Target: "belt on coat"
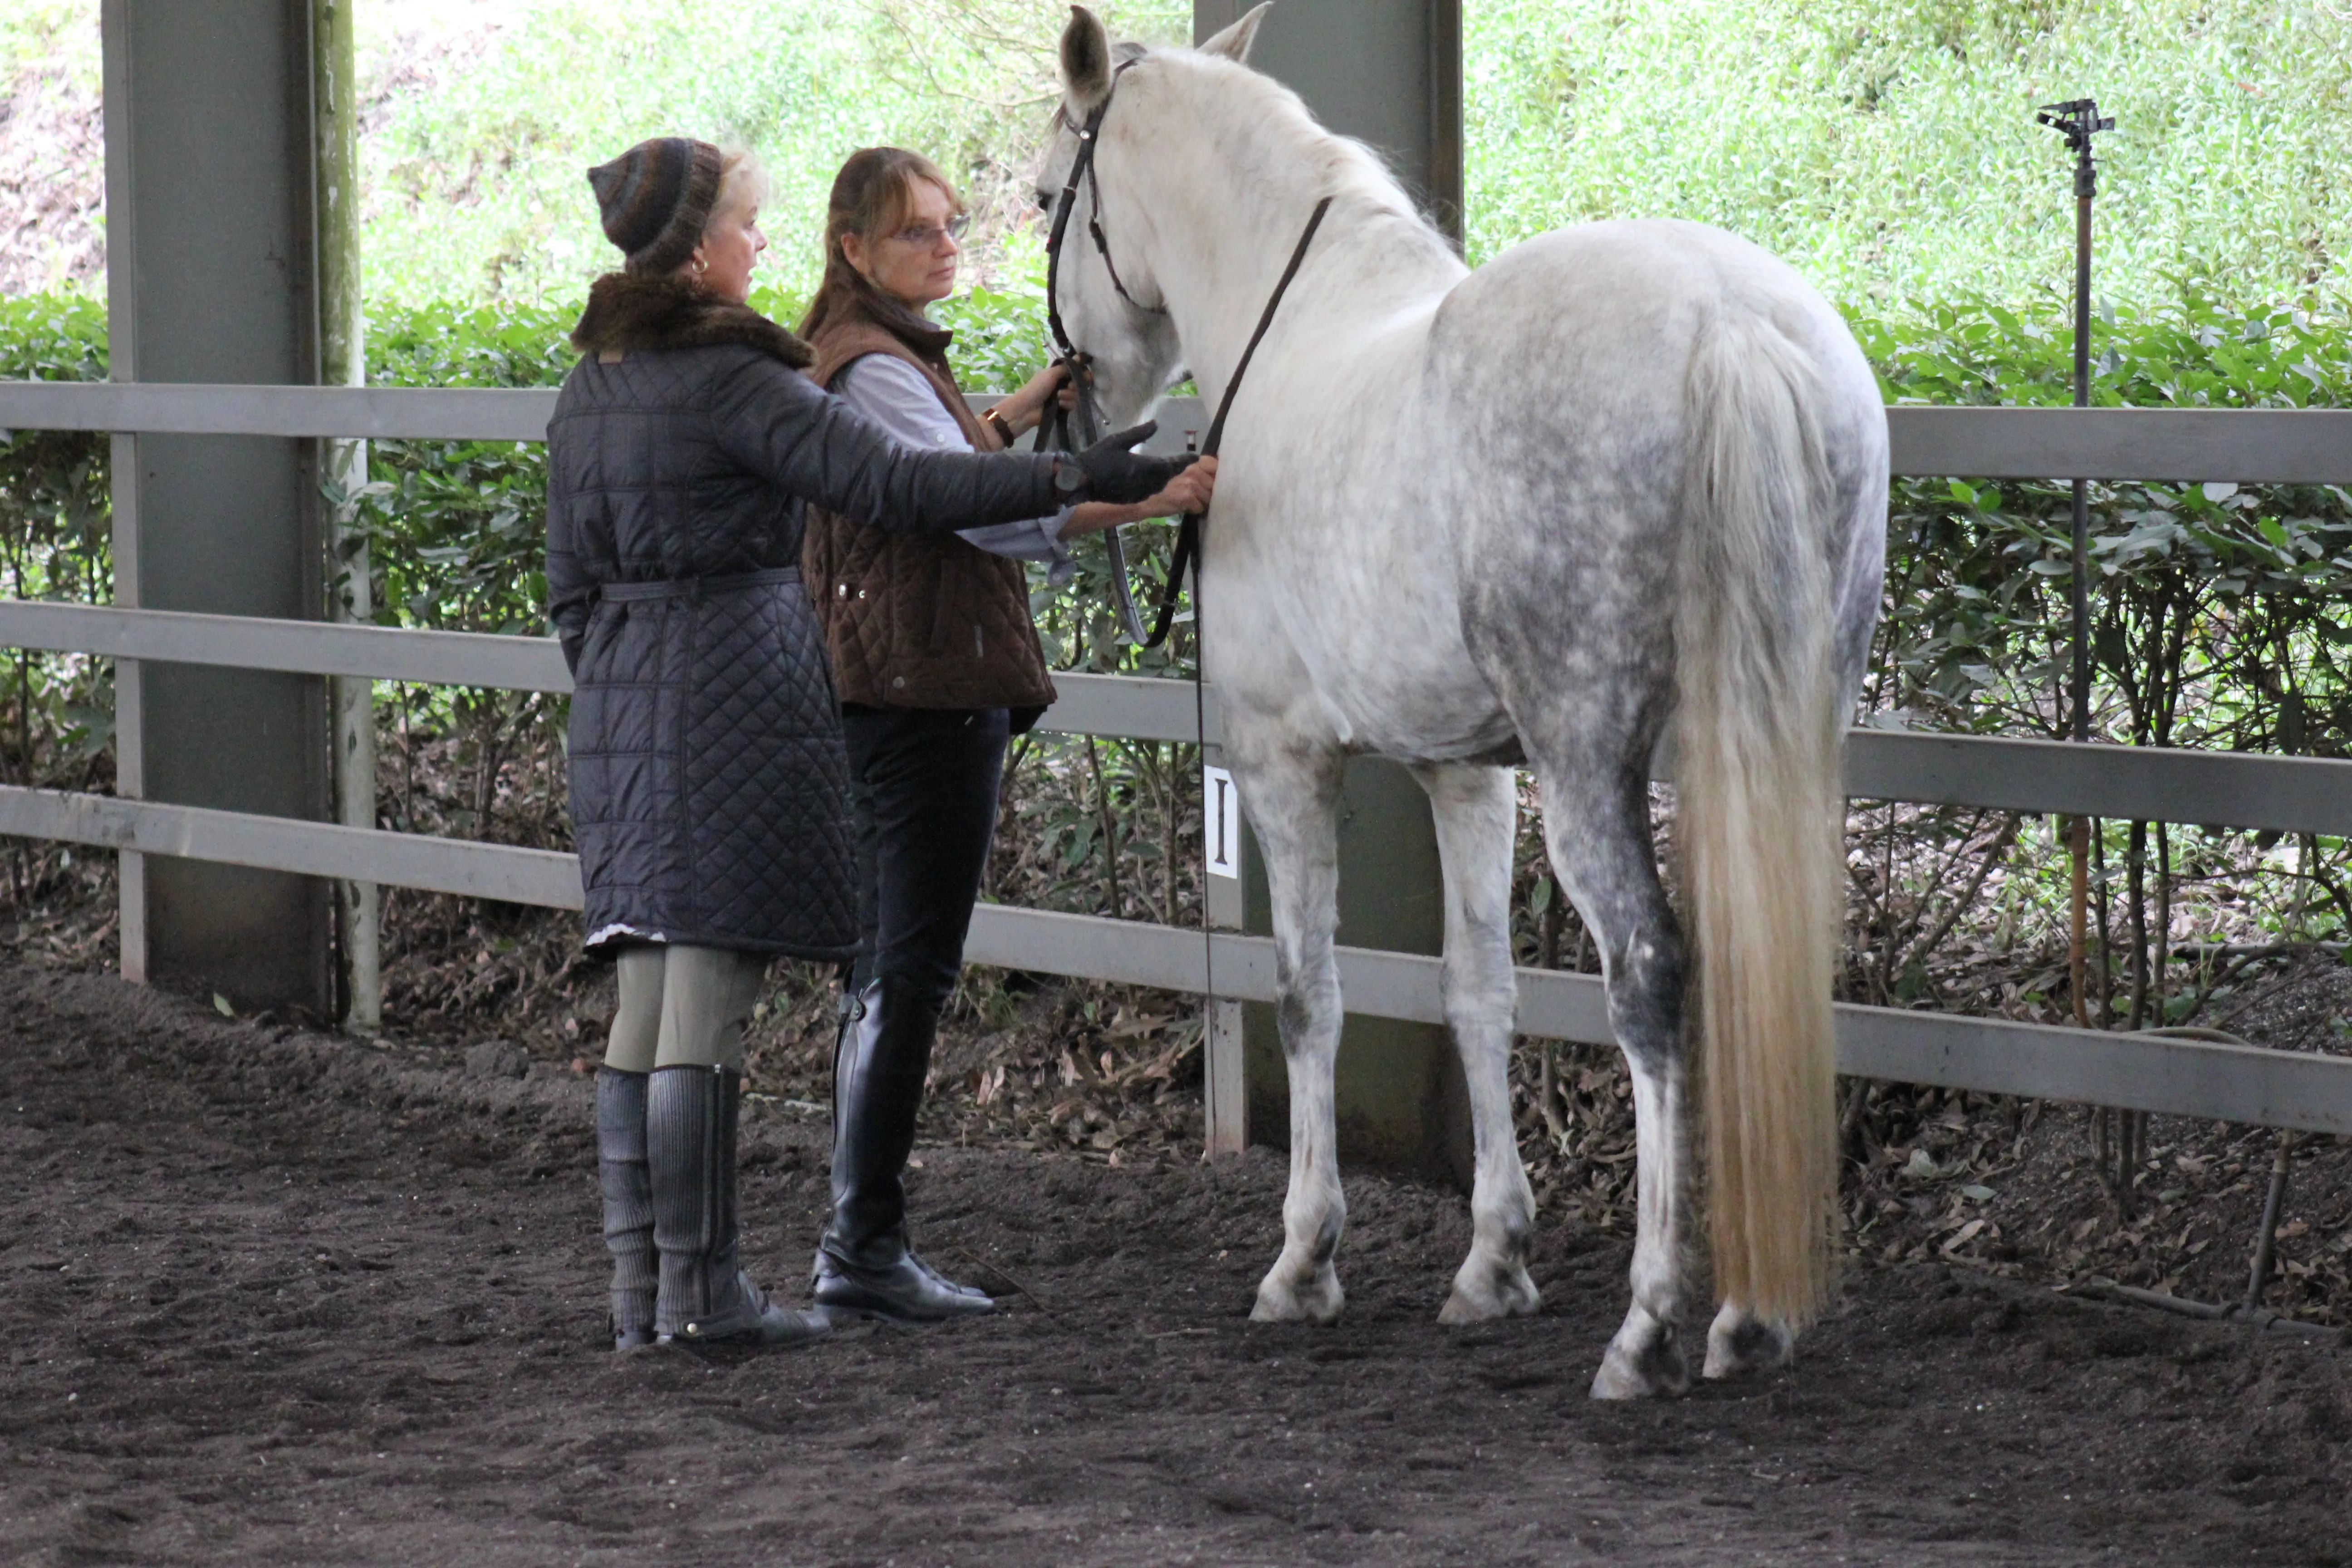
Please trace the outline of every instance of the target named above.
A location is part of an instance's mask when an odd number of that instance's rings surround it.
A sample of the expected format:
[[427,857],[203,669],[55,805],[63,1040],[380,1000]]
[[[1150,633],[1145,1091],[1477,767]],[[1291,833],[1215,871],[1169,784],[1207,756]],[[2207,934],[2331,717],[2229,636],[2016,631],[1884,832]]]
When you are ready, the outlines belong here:
[[646,582],[613,583],[603,585],[598,593],[604,600],[652,600],[674,597],[699,598],[711,595],[778,584],[801,582],[802,569],[796,565],[763,569],[748,573]]

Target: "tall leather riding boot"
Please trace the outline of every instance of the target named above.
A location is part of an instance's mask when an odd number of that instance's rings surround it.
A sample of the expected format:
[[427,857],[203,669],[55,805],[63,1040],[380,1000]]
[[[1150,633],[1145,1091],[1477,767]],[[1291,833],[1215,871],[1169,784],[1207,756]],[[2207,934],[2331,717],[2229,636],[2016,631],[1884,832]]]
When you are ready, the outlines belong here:
[[602,1068],[596,1077],[595,1119],[605,1241],[614,1260],[610,1322],[616,1351],[627,1351],[653,1344],[658,1270],[651,1180],[646,1153],[647,1074]]
[[915,983],[888,976],[869,983],[853,1000],[836,1048],[831,1219],[816,1259],[814,1295],[818,1307],[905,1322],[925,1322],[994,1310],[990,1297],[941,1277],[917,1256],[907,1243],[902,1172],[911,1150],[939,1015],[936,1002]]
[[829,1321],[820,1314],[793,1311],[772,1304],[739,1265],[737,1140],[741,1098],[741,1073],[717,1066],[658,1067],[649,1077],[646,1125],[655,1238],[658,1253],[658,1295],[653,1322],[659,1340],[700,1342],[725,1341],[765,1347],[799,1344],[829,1332]]

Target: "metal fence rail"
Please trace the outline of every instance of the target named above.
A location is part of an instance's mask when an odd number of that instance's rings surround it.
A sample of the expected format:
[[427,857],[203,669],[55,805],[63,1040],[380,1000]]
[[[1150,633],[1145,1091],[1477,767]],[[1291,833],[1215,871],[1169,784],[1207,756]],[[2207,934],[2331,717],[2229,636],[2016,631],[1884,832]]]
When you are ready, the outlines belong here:
[[[1838,1010],[1839,1068],[1861,1076],[2352,1134],[2352,1060],[2198,1042],[1843,1005]],[[8,785],[0,789],[0,832],[151,854],[177,855],[322,877],[363,877],[384,884],[573,910],[583,903],[576,859],[568,854]],[[965,955],[972,963],[1202,994],[1245,1001],[1278,1001],[1273,939],[984,904],[976,912]],[[1341,947],[1338,965],[1349,1012],[1429,1023],[1445,1022],[1438,958]],[[1603,984],[1596,976],[1517,969],[1517,1029],[1529,1037],[1612,1044]]]
[[285,437],[542,441],[556,403],[554,390],[517,389],[331,387],[144,383],[43,383],[0,380],[0,426],[117,433],[265,436]]
[[[2227,479],[2241,482],[2352,483],[2352,411],[2017,408],[1896,405],[1888,409],[1892,465],[1896,475],[1985,478]],[[112,432],[531,441],[542,440],[557,394],[544,389],[319,387],[0,381],[0,426]],[[1165,439],[1204,426],[1199,401],[1170,399],[1160,412]]]
[[[2352,1134],[2352,1059],[1938,1015],[1842,1005],[1839,1011],[1840,1068],[1864,1076]],[[1845,784],[1857,796],[2352,836],[2352,763],[1861,730],[1850,734]],[[2225,478],[2242,482],[2352,482],[2352,412],[1895,408],[1888,411],[1896,473],[2001,478]],[[570,855],[148,802],[0,786],[0,832],[562,909],[581,906],[577,861]],[[571,680],[553,640],[0,600],[0,645],[142,659],[530,690],[568,691]],[[552,392],[0,383],[0,426],[201,434],[501,440],[542,439]],[[1270,939],[985,905],[976,914],[967,954],[971,962],[1200,993],[1254,1002],[1276,1000]],[[1042,727],[1064,732],[1214,743],[1222,737],[1213,689],[1198,709],[1189,682],[1066,674]],[[1340,973],[1349,1012],[1433,1023],[1444,1021],[1437,958],[1342,948]],[[1538,1037],[1611,1041],[1601,982],[1589,976],[1519,970],[1519,1029]],[[1174,444],[1200,423],[1197,403],[1183,399],[1162,410],[1163,440]]]
[[[1849,733],[1845,789],[1850,796],[2352,837],[2352,762],[1861,729]],[[152,660],[529,690],[569,691],[572,681],[553,638],[416,630],[0,599],[0,646]],[[1192,742],[1201,739],[1191,684],[1147,678],[1066,674],[1056,677],[1061,698],[1040,723],[1057,732]],[[1213,688],[1200,699],[1210,745],[1223,737]]]

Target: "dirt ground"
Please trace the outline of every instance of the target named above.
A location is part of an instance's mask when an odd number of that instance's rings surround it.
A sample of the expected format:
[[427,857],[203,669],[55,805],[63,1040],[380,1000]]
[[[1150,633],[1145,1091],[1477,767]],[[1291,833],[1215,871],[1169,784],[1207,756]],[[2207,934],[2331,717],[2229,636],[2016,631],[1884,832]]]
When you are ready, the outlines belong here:
[[[1540,1234],[1540,1317],[1464,1332],[1433,1322],[1468,1226],[1455,1195],[1364,1178],[1351,1182],[1345,1321],[1325,1330],[1248,1324],[1251,1287],[1276,1247],[1283,1168],[1270,1154],[1223,1163],[930,1147],[915,1179],[927,1249],[1012,1301],[998,1318],[919,1334],[862,1329],[808,1352],[768,1357],[604,1352],[585,1082],[508,1047],[378,1047],[217,1017],[193,1003],[95,976],[0,963],[0,1313],[9,1372],[0,1410],[0,1560],[15,1563],[2352,1563],[2352,1351],[2072,1299],[1942,1264],[1856,1263],[1842,1306],[1784,1375],[1631,1408],[1593,1404],[1583,1390],[1623,1301],[1624,1242],[1556,1218]],[[765,1279],[789,1288],[803,1268],[822,1208],[821,1121],[777,1102],[746,1131],[750,1255]]]

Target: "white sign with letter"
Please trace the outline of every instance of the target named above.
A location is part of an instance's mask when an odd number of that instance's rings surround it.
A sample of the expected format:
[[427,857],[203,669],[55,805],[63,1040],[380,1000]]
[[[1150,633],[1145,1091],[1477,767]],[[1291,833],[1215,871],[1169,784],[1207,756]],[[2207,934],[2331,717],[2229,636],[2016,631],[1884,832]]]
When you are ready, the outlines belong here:
[[1204,766],[1202,772],[1206,867],[1211,875],[1238,879],[1241,820],[1238,796],[1230,772],[1219,767]]

